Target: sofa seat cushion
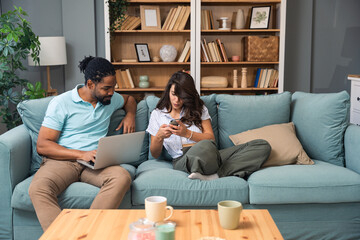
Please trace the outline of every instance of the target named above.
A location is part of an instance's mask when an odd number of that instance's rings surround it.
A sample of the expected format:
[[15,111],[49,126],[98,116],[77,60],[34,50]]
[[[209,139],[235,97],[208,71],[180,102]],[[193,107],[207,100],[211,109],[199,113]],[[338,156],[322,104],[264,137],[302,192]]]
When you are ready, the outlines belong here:
[[248,178],[249,188],[249,198],[251,204],[282,204],[305,203],[328,203],[351,202],[360,202],[360,175],[349,169],[322,161],[314,159],[315,165],[289,165],[265,168],[254,173]]
[[132,203],[134,206],[139,205],[144,205],[144,201],[146,197],[156,195],[165,196],[169,205],[176,207],[197,207],[216,206],[219,201],[224,200],[236,200],[244,203],[248,203],[248,183],[243,179],[232,176],[209,181],[195,180],[189,179],[187,173],[173,169],[172,163],[164,160],[148,160],[140,165],[136,172],[136,178],[133,183],[132,188]]
[[[73,209],[85,209],[90,208],[91,204],[93,200],[101,188],[86,183],[80,182],[75,182],[68,187],[65,191],[58,196],[59,205],[60,205],[62,209],[66,208]],[[31,182],[34,176],[31,176],[26,179],[18,184],[15,188],[12,196],[11,205],[12,208],[18,209],[26,211],[35,211],[31,201],[28,191]],[[128,191],[125,196],[119,208],[131,208],[131,193],[132,192]],[[132,179],[134,179],[135,175],[135,167],[127,164],[121,165],[129,172]]]

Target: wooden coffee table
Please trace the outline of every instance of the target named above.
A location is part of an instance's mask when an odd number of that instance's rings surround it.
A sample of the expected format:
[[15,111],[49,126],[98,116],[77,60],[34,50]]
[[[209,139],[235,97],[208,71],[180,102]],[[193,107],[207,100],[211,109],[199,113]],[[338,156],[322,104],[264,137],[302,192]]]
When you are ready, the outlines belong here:
[[[203,237],[213,236],[228,240],[251,239],[275,239],[279,240],[283,238],[271,216],[267,210],[243,210],[241,214],[239,228],[235,230],[225,230],[220,225],[217,210],[174,210],[173,216],[169,220],[176,222],[175,240],[197,240]],[[115,239],[126,240],[129,232],[129,225],[133,222],[145,217],[145,210],[105,210],[71,209],[64,209],[39,240],[60,239],[104,239],[108,240]]]

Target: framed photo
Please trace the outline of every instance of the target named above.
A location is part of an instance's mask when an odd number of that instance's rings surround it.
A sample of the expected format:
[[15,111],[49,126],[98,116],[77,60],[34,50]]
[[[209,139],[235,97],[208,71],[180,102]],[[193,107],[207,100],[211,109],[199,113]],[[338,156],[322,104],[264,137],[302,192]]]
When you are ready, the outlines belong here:
[[271,6],[263,6],[261,7],[252,7],[250,21],[250,29],[268,29],[269,27],[269,23],[271,11]]
[[138,62],[150,62],[151,60],[149,51],[148,46],[148,44],[144,43],[135,43],[135,48],[137,56]]
[[140,5],[141,28],[143,30],[152,30],[161,29],[160,12],[160,8],[159,6],[149,5]]

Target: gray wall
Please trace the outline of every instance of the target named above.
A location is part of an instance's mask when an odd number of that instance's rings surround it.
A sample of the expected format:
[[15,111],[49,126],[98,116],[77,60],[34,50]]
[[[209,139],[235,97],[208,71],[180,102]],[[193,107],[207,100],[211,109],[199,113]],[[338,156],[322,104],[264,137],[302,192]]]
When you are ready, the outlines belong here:
[[[360,49],[359,45],[360,39],[360,0],[287,0],[285,71],[285,90],[291,91],[320,92],[336,92],[344,90],[350,91],[350,83],[347,79],[347,74],[360,74]],[[85,56],[90,55],[105,56],[104,31],[104,15],[103,0],[1,0],[3,12],[13,9],[12,5],[21,6],[29,15],[29,20],[35,33],[40,36],[65,36],[67,43],[68,64],[64,66],[57,66],[51,67],[52,86],[57,89],[59,93],[72,89],[75,85],[84,81],[82,76],[77,67],[79,61]],[[28,67],[28,71],[21,73],[22,77],[26,78],[32,82],[41,81],[46,88],[46,67]],[[4,128],[0,123],[0,133],[5,132]]]
[[360,41],[360,0],[288,0],[287,5],[286,49],[285,66],[285,90],[294,91],[302,91],[318,93],[323,92],[335,92],[346,90],[350,93],[350,83],[347,79],[347,74],[360,74],[360,49],[359,45]]

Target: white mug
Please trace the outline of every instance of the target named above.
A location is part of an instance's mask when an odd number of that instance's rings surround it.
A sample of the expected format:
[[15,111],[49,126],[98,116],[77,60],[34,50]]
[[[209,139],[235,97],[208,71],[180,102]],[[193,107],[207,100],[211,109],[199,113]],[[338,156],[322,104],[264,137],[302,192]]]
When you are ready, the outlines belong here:
[[[173,207],[169,206],[167,206],[167,200],[165,197],[161,196],[150,196],[145,199],[145,204],[146,218],[151,221],[154,222],[164,221],[169,219],[172,216],[173,212]],[[170,211],[170,215],[166,217],[166,210],[169,209]]]

